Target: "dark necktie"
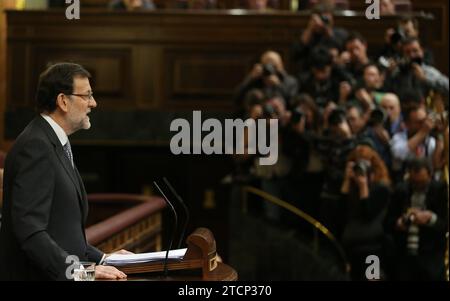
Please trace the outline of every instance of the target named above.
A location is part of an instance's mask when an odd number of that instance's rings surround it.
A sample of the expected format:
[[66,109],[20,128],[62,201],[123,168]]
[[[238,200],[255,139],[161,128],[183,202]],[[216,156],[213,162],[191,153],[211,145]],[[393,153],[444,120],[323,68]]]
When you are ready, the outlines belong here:
[[72,167],[74,167],[73,157],[70,143],[68,140],[67,142],[63,147],[65,153],[69,160],[70,160]]

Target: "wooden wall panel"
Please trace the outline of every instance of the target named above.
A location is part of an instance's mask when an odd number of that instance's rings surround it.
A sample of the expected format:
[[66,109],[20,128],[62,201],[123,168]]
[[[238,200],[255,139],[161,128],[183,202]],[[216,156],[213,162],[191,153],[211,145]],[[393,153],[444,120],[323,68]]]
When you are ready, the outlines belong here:
[[23,80],[10,81],[9,98],[8,108],[12,108],[26,106],[32,107],[38,79],[40,72],[45,69],[47,65],[57,62],[76,62],[82,64],[92,75],[92,84],[95,88],[94,92],[97,97],[101,98],[102,102],[106,107],[127,106],[134,106],[135,98],[133,94],[133,86],[131,64],[132,60],[130,47],[126,48],[115,47],[114,45],[108,45],[108,47],[101,47],[72,44],[66,44],[58,46],[54,46],[49,44],[41,45],[40,44],[31,46],[21,42],[12,44],[8,51],[10,59],[9,73],[12,78]]
[[238,51],[235,49],[210,49],[207,51],[201,49],[189,48],[165,50],[165,66],[167,67],[166,80],[166,93],[167,101],[175,104],[196,106],[192,101],[194,99],[210,102],[213,100],[215,105],[222,103],[226,107],[232,97],[233,92],[242,79],[237,74],[246,74],[249,68],[257,50],[246,52]]
[[5,148],[3,139],[4,135],[4,115],[6,104],[6,76],[7,72],[6,68],[7,64],[6,49],[6,31],[7,33],[6,24],[7,24],[5,10],[11,8],[15,6],[15,0],[2,0],[0,3],[0,150]]

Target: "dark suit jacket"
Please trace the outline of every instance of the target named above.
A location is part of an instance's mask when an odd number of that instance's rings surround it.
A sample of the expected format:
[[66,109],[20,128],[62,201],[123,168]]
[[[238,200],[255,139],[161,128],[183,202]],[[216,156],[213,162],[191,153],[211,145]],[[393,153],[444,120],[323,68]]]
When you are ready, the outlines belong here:
[[[441,182],[431,181],[426,198],[426,209],[432,211],[437,215],[437,222],[432,226],[421,226],[419,234],[419,254],[422,256],[441,256],[443,263],[443,256],[446,246],[446,240],[445,236],[448,228],[448,214],[447,205],[448,199],[447,188],[445,184]],[[396,188],[392,198],[387,218],[387,225],[388,229],[392,234],[395,241],[398,254],[402,255],[406,254],[407,240],[407,233],[402,231],[397,231],[395,227],[397,220],[411,205],[411,200],[412,191],[409,183],[402,181]]]
[[87,196],[80,176],[77,170],[72,167],[55,132],[44,118],[38,116],[31,122],[19,136],[6,158],[4,180],[4,198],[3,219],[0,231],[0,280],[66,280],[66,270],[72,262],[65,262],[68,255],[76,255],[79,259],[99,262],[104,254],[90,245],[86,241],[84,228],[88,211]]

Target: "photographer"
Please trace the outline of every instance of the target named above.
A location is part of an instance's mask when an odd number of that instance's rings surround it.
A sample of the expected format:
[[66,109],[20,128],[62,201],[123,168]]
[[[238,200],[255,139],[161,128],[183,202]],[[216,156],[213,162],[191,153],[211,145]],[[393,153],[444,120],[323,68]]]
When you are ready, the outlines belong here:
[[310,71],[303,76],[300,77],[300,91],[308,94],[314,98],[318,106],[323,109],[330,102],[336,102],[345,103],[351,93],[352,89],[353,78],[342,69],[333,65],[332,57],[327,48],[321,47],[317,47],[312,50],[310,61]]
[[260,89],[265,94],[268,99],[277,96],[283,98],[285,102],[289,102],[291,98],[297,93],[298,87],[297,80],[286,72],[280,55],[274,51],[266,51],[261,57],[260,62],[254,65],[252,70],[243,82],[239,86],[235,97],[235,101],[238,107],[240,108],[247,92],[253,89]]
[[371,62],[371,61],[367,53],[367,49],[368,47],[366,39],[360,34],[356,32],[352,32],[345,42],[345,51],[341,55],[346,63],[346,71],[349,73],[358,81],[362,80],[364,67]]
[[338,237],[340,237],[344,220],[342,219],[344,207],[340,201],[341,195],[341,188],[345,174],[346,160],[351,151],[356,147],[356,142],[353,136],[349,125],[346,119],[346,114],[344,110],[337,108],[332,110],[327,119],[327,129],[324,130],[324,137],[315,139],[315,147],[321,155],[324,168],[324,180],[321,195],[321,208],[320,213],[321,219],[329,230]]
[[292,186],[295,190],[295,195],[292,199],[301,201],[301,204],[297,204],[299,208],[317,218],[320,205],[320,192],[322,188],[323,176],[323,165],[319,154],[315,146],[314,140],[321,134],[321,118],[320,111],[318,107],[310,96],[306,94],[302,94],[294,98],[289,126],[287,126],[283,136],[283,148],[288,156],[292,159],[292,167],[291,172]]
[[390,142],[391,136],[386,128],[388,123],[389,117],[385,110],[381,107],[377,107],[371,112],[370,117],[368,122],[367,135],[370,140],[373,144],[374,149],[376,150],[378,154],[387,166],[390,167],[392,162],[391,152],[390,147]]
[[396,134],[403,131],[404,129],[403,119],[401,109],[400,101],[397,95],[392,93],[386,93],[382,98],[380,103],[380,107],[385,111],[387,115],[387,119],[385,125],[385,126],[388,131],[390,137],[392,137]]
[[424,52],[420,42],[417,38],[410,38],[402,42],[403,60],[396,62],[396,67],[390,75],[390,85],[396,94],[400,95],[403,90],[415,90],[425,98],[427,97],[432,90],[447,96],[449,95],[449,82],[448,78],[435,68],[429,65],[424,62]]
[[333,6],[324,4],[319,4],[313,8],[313,12],[306,28],[302,33],[299,40],[294,43],[293,48],[293,53],[294,59],[298,64],[299,70],[305,70],[310,68],[308,62],[312,49],[318,46],[337,45],[339,49],[342,49],[344,42],[348,35],[348,33],[345,29],[336,27],[334,25]]
[[436,134],[433,130],[437,130],[443,132],[445,129],[436,126],[438,121],[433,115],[429,115],[424,108],[416,105],[415,105],[408,108],[404,113],[406,130],[402,132],[395,134],[391,141],[391,148],[393,159],[393,170],[396,175],[396,179],[403,177],[404,163],[408,160],[416,157],[421,158],[426,158],[433,163],[434,167],[440,167],[444,154],[443,147],[441,142],[437,143],[436,139],[432,134]]
[[[384,71],[378,65],[373,63],[370,63],[363,67],[363,76],[360,85],[355,88],[357,97],[359,94],[359,90],[364,89],[370,97],[369,105],[374,104],[380,104],[381,99],[384,95],[385,91],[386,91],[384,83],[385,79],[385,75]],[[358,99],[363,101],[366,99]]]
[[[391,59],[395,61],[399,59],[403,56],[402,49],[402,43],[407,39],[415,38],[419,39],[420,35],[419,28],[419,23],[417,19],[409,16],[405,16],[399,20],[396,28],[390,28],[386,31],[385,38],[385,45],[383,49],[378,56],[380,61],[387,61]],[[423,59],[426,64],[433,66],[434,64],[434,60],[433,55],[431,50],[427,48],[424,51],[424,57]]]
[[370,255],[377,255],[382,263],[384,258],[383,254],[384,232],[383,225],[388,205],[390,192],[389,189],[390,181],[388,171],[384,163],[375,151],[371,148],[361,144],[354,149],[349,156],[347,161],[344,180],[341,188],[342,198],[346,211],[344,216],[345,224],[341,240],[347,252],[351,263],[353,280],[366,280],[365,273],[367,267],[365,259]]
[[349,125],[353,136],[359,141],[360,141],[368,137],[367,126],[368,117],[370,116],[370,110],[364,110],[358,101],[353,101],[348,103],[345,107],[346,111],[346,115],[347,121]]
[[444,258],[446,243],[446,233],[448,225],[448,195],[445,183],[432,180],[432,168],[427,159],[414,159],[408,165],[409,178],[398,185],[393,195],[386,222],[387,230],[391,233],[394,243],[392,263],[395,267],[393,273],[393,279],[404,281],[412,280],[442,281],[446,281]]
[[[278,141],[273,143],[278,143],[278,159],[274,165],[262,165],[260,159],[262,155],[259,153],[253,154],[249,153],[250,139],[256,139],[256,137],[249,137],[250,132],[248,127],[244,128],[244,134],[243,138],[244,154],[234,154],[233,156],[235,167],[234,176],[234,180],[246,182],[259,187],[264,191],[276,197],[287,200],[292,199],[292,187],[289,181],[289,174],[292,168],[292,163],[289,157],[285,153],[282,142],[283,138],[283,133],[290,119],[290,114],[287,110],[284,101],[278,97],[267,98],[261,90],[253,89],[248,92],[244,102],[246,110],[244,114],[244,118],[249,119],[265,119],[267,123],[267,135],[269,135],[269,128],[273,128],[276,121],[278,125]],[[263,206],[265,216],[268,220],[278,223],[282,220],[282,211],[279,206],[274,205],[269,202],[265,202]],[[256,129],[255,133],[259,133],[258,128],[258,123],[256,123]],[[270,137],[266,137],[268,142]]]

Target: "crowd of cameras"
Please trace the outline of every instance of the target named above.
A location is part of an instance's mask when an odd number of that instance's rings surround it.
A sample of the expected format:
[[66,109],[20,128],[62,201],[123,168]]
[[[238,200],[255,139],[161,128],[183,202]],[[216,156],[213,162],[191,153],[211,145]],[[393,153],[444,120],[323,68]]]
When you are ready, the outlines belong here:
[[[364,36],[335,26],[332,13],[314,13],[299,39],[293,43],[292,53],[282,59],[281,53],[271,50],[265,51],[237,89],[235,100],[238,117],[246,119],[279,119],[279,161],[273,166],[259,166],[254,156],[243,155],[236,158],[236,179],[249,182],[282,199],[289,201],[324,224],[339,238],[346,231],[344,218],[332,204],[334,200],[341,200],[347,178],[351,173],[353,178],[366,177],[370,185],[370,178],[374,171],[373,162],[357,155],[352,162],[348,157],[362,146],[372,149],[380,159],[389,179],[389,189],[392,193],[398,184],[408,180],[408,162],[418,158],[425,158],[432,167],[432,179],[441,181],[444,159],[442,143],[448,135],[448,78],[435,68],[432,53],[421,40],[417,20],[409,17],[399,19],[397,28],[387,29],[384,48],[373,49]],[[414,222],[415,215],[405,210],[399,218],[407,228]],[[284,220],[276,211],[268,206],[266,215],[280,222]],[[442,100],[444,110],[436,111],[433,105],[436,98]],[[288,57],[289,63],[289,73],[283,64]],[[410,147],[410,139],[419,142]],[[442,158],[435,160],[439,151]],[[432,139],[433,149],[428,146]]]

